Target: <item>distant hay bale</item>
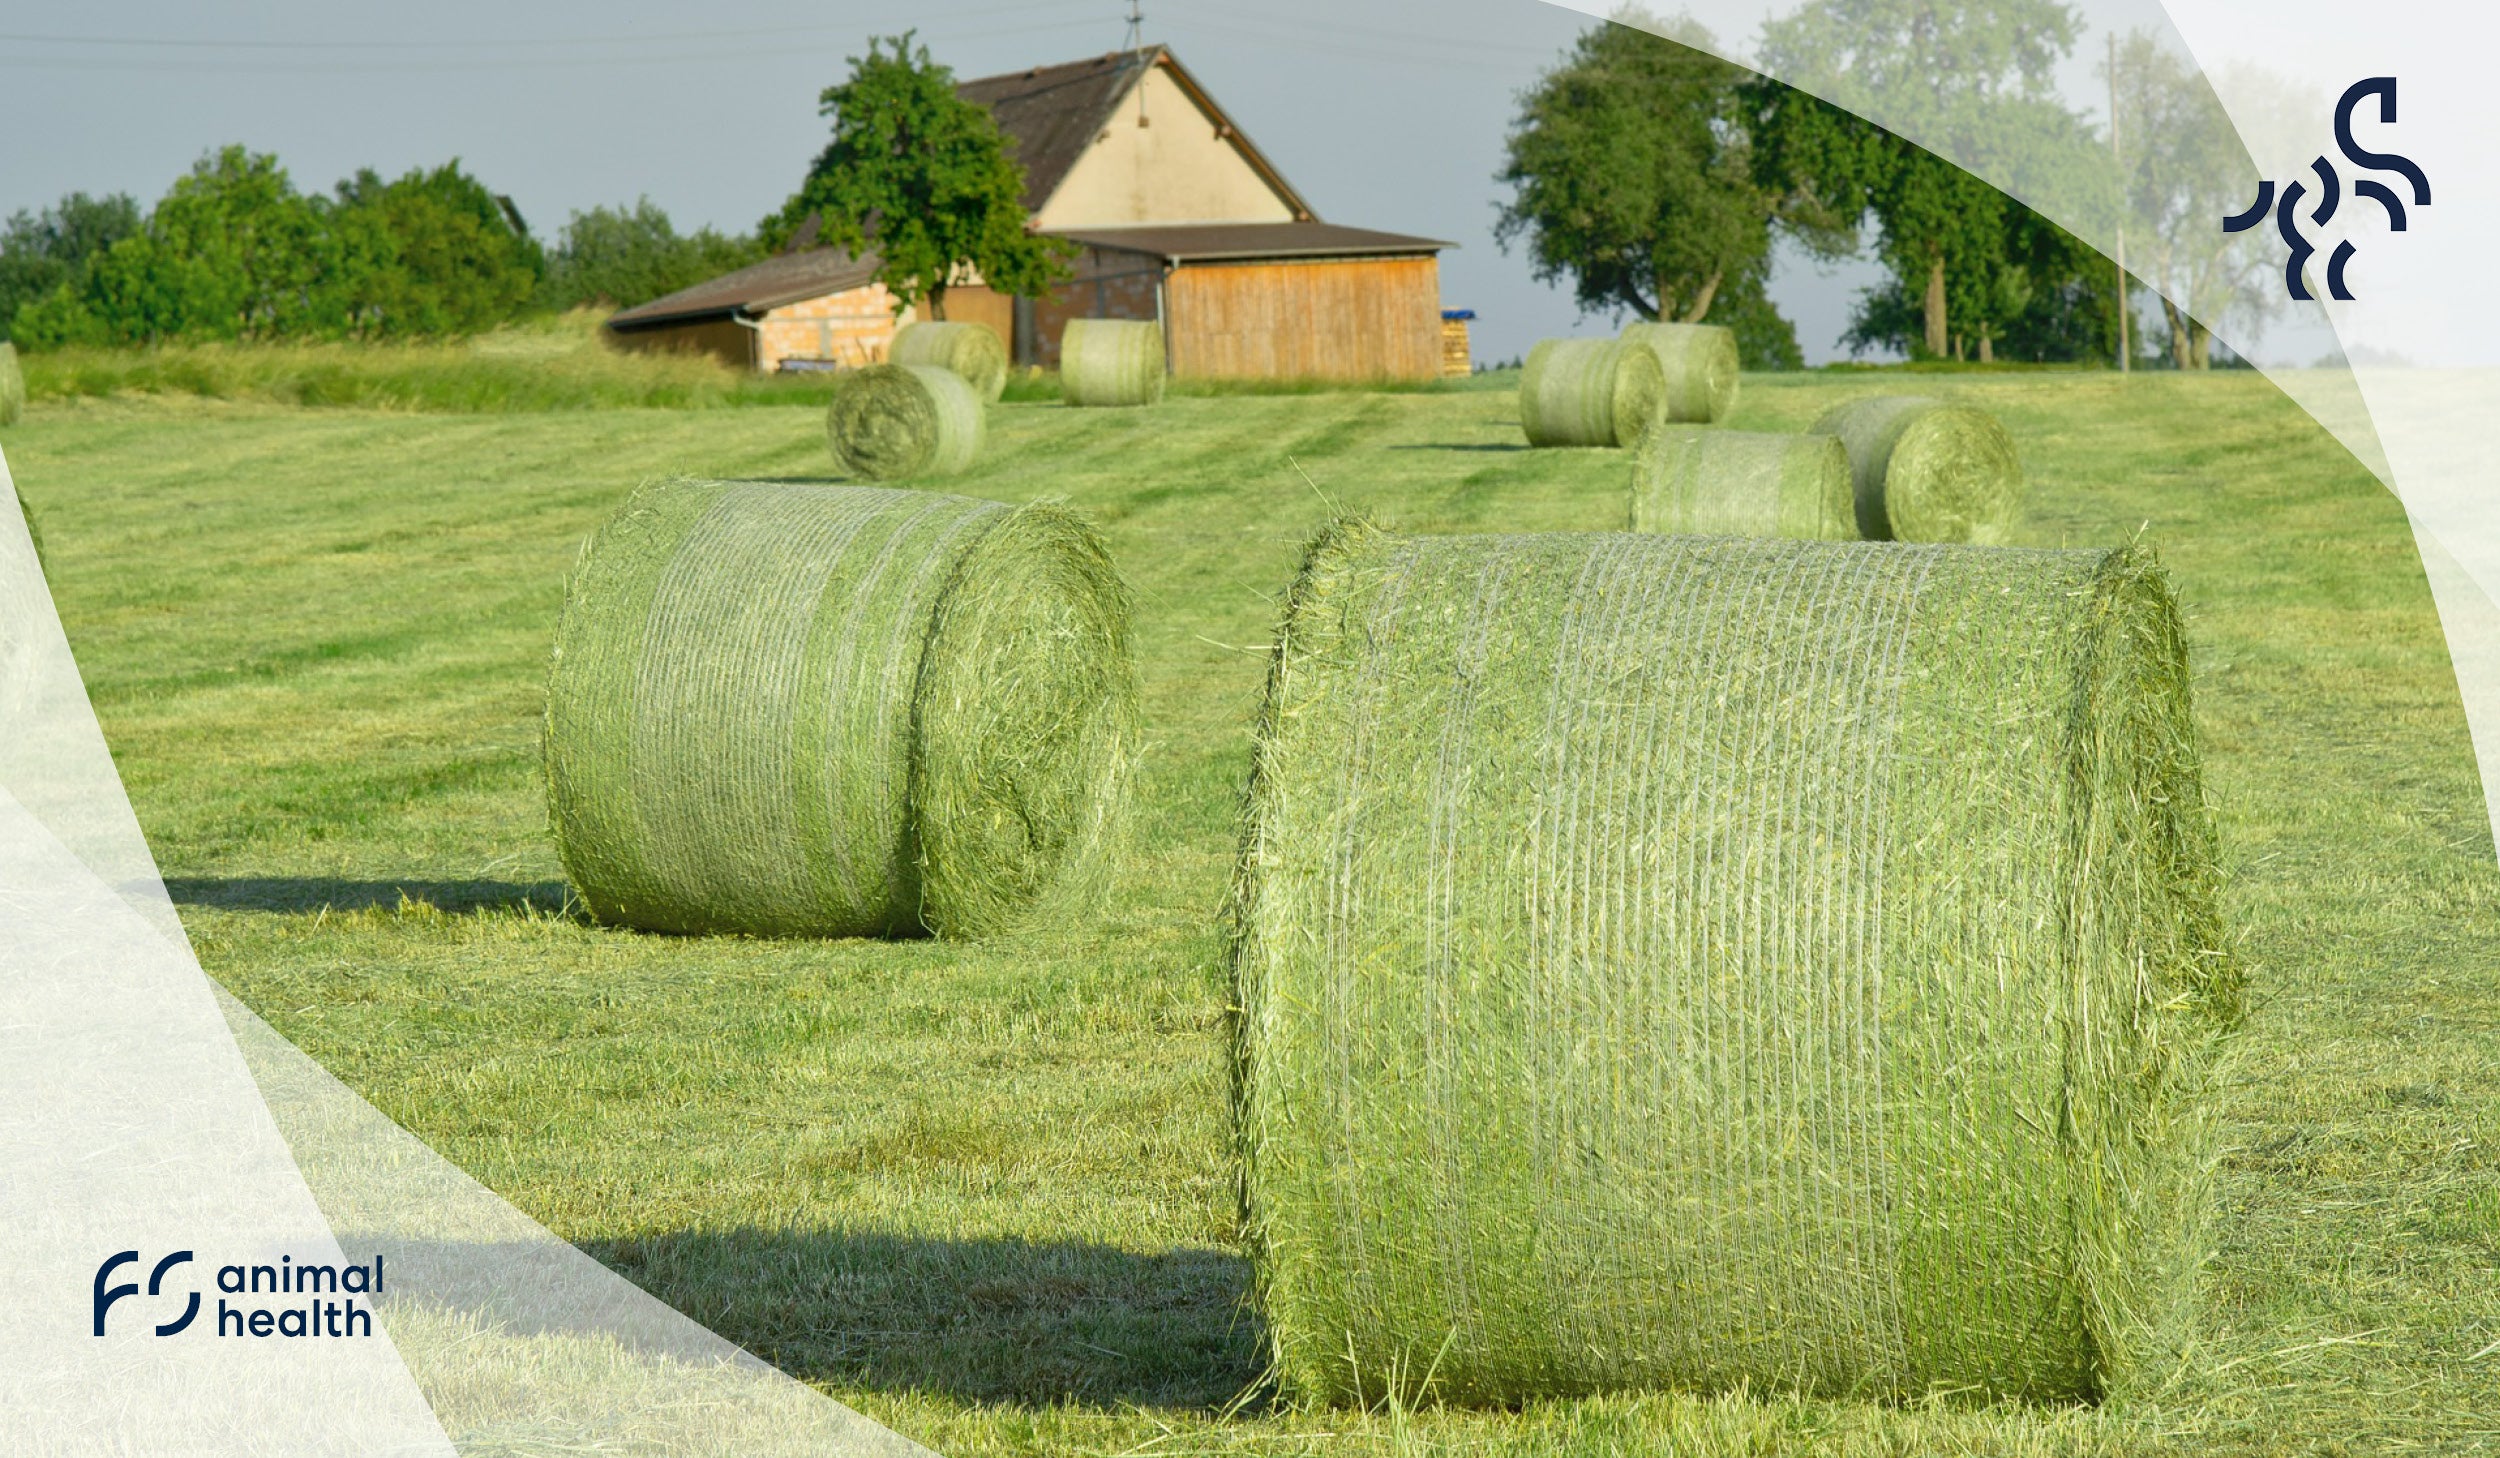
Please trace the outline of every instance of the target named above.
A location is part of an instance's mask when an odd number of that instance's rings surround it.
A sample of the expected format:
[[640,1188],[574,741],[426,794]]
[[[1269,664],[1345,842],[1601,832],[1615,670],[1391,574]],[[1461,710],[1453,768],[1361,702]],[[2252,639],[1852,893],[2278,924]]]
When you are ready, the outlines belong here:
[[976,323],[920,321],[905,326],[896,333],[888,350],[888,363],[900,365],[927,365],[948,369],[964,379],[983,402],[994,403],[1001,399],[1009,370],[1008,348],[991,329]]
[[1275,1365],[1293,1391],[1324,1400],[1436,1397],[1483,1405],[1622,1387],[1740,1388],[1912,1398],[1938,1391],[2091,1400],[2158,1375],[2187,1331],[2209,1168],[2214,1042],[2238,1015],[2239,983],[2222,934],[2178,610],[2147,555],[1606,534],[1402,537],[1352,522],[1319,538],[1287,600],[1259,727],[1234,903],[1236,1121],[1248,1232]]
[[843,467],[871,480],[954,474],[968,467],[978,458],[985,436],[985,411],[972,386],[951,370],[932,365],[890,364],[845,371],[837,376],[827,418],[828,437],[835,458]]
[[571,885],[598,920],[659,931],[799,936],[978,935],[1076,911],[1095,889],[1137,731],[1128,595],[1096,536],[1072,512],[1048,503],[1022,507],[907,490],[679,479],[645,486],[587,544],[568,587],[550,679],[545,747],[555,839]]
[[22,419],[26,400],[26,388],[22,369],[14,343],[0,340],[0,426],[13,426]]
[[1849,460],[1843,447],[1832,436],[1766,434],[1663,424],[1646,432],[1634,449],[1631,526],[1639,532],[1845,540],[1857,538]]
[[1741,359],[1735,333],[1729,328],[1697,324],[1635,322],[1621,331],[1624,341],[1648,348],[1660,361],[1665,381],[1663,418],[1672,423],[1709,424],[1726,418],[1732,413],[1740,382]]
[[1868,540],[1997,544],[2007,541],[2023,507],[2027,487],[2011,437],[1989,412],[1924,397],[1874,397],[1831,408],[1811,426],[1812,432],[1838,437],[1851,460],[1858,531]]
[[1059,366],[1063,399],[1074,406],[1138,406],[1156,404],[1164,394],[1166,369],[1164,336],[1160,324],[1150,321],[1081,318],[1069,320],[1062,333]]
[[1613,339],[1545,339],[1532,347],[1518,387],[1521,423],[1531,445],[1619,447],[1633,445],[1643,430],[1658,419],[1665,388],[1664,373],[1651,349]]

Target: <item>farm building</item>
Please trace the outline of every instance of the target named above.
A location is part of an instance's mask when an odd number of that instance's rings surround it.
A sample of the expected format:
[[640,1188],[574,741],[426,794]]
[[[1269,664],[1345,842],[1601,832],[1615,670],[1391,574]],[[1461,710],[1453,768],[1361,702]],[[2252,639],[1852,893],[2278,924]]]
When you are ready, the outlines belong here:
[[[1020,364],[1055,365],[1060,328],[1076,316],[1160,319],[1175,375],[1206,377],[1281,376],[1430,379],[1443,371],[1437,254],[1447,242],[1325,223],[1171,54],[1162,46],[965,82],[958,93],[991,109],[1026,174],[1025,205],[1036,229],[1076,245],[1074,277],[1045,298],[1007,298],[966,276],[946,289],[947,317],[994,328]],[[881,359],[895,329],[917,317],[874,280],[876,260],[817,246],[793,251],[616,314],[609,325],[620,342],[639,348],[703,351],[762,370],[854,367]]]

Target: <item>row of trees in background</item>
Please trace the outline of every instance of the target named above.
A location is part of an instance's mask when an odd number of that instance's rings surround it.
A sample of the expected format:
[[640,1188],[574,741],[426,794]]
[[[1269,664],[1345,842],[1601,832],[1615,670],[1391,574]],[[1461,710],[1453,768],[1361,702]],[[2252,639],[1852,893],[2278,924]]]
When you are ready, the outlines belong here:
[[[1523,239],[1539,278],[1571,284],[1583,309],[1732,326],[1750,364],[1795,364],[1797,341],[1764,292],[1774,240],[1784,236],[1825,261],[1871,250],[1890,278],[1861,295],[1844,345],[1930,358],[2072,361],[2115,357],[2120,311],[2114,266],[2045,216],[1932,152],[1812,93],[1718,60],[1707,30],[1634,10],[1585,34],[1564,61],[1524,94],[1501,179],[1513,188],[1496,229],[1504,244]],[[2175,363],[2197,369],[2209,363],[2210,322],[2265,309],[2260,249],[2219,232],[2218,219],[2247,192],[2245,163],[2205,81],[2143,34],[2117,54],[2117,118],[2139,147],[2115,169],[2089,124],[2057,99],[2052,69],[2073,50],[2081,22],[2065,0],[1960,0],[1945,17],[1933,3],[1813,0],[1763,28],[1764,66],[1837,95],[1882,98],[1889,119],[1923,136],[1977,140],[2073,177],[2124,178],[2126,214],[2150,221],[2138,271],[2158,286]]]
[[388,180],[365,169],[325,194],[299,192],[275,157],[228,146],[204,157],[147,212],[128,196],[70,195],[42,213],[19,212],[0,227],[0,336],[34,348],[208,340],[394,339],[465,334],[493,327],[535,310],[640,302],[760,258],[758,244],[708,230],[680,235],[651,203],[573,214],[552,250],[535,241],[515,206],[453,162]]

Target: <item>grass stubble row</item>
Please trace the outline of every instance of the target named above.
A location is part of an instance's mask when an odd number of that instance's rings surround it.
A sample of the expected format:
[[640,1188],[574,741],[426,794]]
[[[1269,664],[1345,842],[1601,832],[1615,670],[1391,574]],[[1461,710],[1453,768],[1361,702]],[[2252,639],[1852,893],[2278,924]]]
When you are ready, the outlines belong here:
[[551,665],[544,749],[556,846],[574,891],[597,920],[657,931],[802,936],[981,935],[1081,913],[1100,886],[1137,737],[1137,692],[1127,591],[1099,540],[1077,515],[1052,502],[1019,507],[919,491],[748,481],[665,480],[641,487],[586,545],[569,581]]
[[1899,1399],[1946,1391],[2065,1401],[2131,1393],[2176,1364],[2203,1242],[2215,1051],[2241,1000],[2219,916],[2179,615],[2162,572],[2141,551],[2043,551],[1636,535],[1408,537],[1349,521],[1317,538],[1288,597],[1260,721],[1234,899],[1236,1121],[1246,1230],[1276,1367],[1290,1390],[1320,1400],[1436,1397],[1489,1405],[1618,1388],[1765,1389]]

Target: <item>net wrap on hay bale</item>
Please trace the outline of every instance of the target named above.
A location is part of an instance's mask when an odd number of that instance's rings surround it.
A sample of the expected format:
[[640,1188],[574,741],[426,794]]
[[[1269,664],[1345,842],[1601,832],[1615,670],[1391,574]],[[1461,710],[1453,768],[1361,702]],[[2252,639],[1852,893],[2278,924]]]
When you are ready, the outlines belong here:
[[1622,340],[1649,349],[1659,360],[1664,378],[1662,419],[1675,423],[1707,424],[1727,418],[1733,411],[1740,382],[1741,356],[1734,331],[1725,327],[1696,324],[1636,322],[1622,330]]
[[1165,387],[1165,344],[1161,325],[1151,321],[1082,318],[1069,320],[1062,331],[1059,367],[1063,400],[1070,405],[1115,407],[1151,405],[1161,401]]
[[1050,502],[1020,508],[918,491],[678,479],[646,485],[587,543],[568,587],[550,677],[545,749],[555,839],[569,879],[594,917],[650,930],[800,935],[982,934],[1078,909],[1096,887],[1136,735],[1136,692],[1126,588],[1083,520]]
[[996,403],[1002,396],[1009,369],[1008,349],[996,333],[983,325],[963,322],[918,321],[899,329],[890,344],[887,363],[902,365],[926,365],[947,369],[964,379],[983,403]]
[[2003,544],[2022,512],[2027,488],[2012,438],[1987,411],[1925,397],[1888,395],[1832,407],[1810,427],[1811,432],[1835,436],[1841,441],[1851,461],[1859,535],[1869,540]]
[[1844,448],[1832,436],[1752,433],[1662,423],[1644,434],[1634,451],[1631,515],[1633,529],[1638,532],[1849,540],[1857,538],[1849,463]]
[[924,364],[886,364],[839,373],[827,414],[827,434],[835,458],[845,468],[871,480],[954,474],[968,468],[979,456],[985,436],[985,411],[973,387],[951,369]]
[[14,425],[22,418],[26,401],[26,388],[22,369],[14,343],[0,340],[0,426]]
[[1518,387],[1521,423],[1531,446],[1606,447],[1631,446],[1658,417],[1665,390],[1665,378],[1655,355],[1648,348],[1613,339],[1548,339],[1532,347]]
[[2050,552],[1637,535],[1408,538],[1351,522],[1322,534],[1288,597],[1258,736],[1234,901],[1236,1116],[1246,1228],[1278,1371],[1303,1395],[1374,1400],[1398,1386],[1480,1404],[1644,1385],[1910,1396],[1945,1389],[2067,1400],[2123,1389],[2177,1350],[2201,1237],[2213,1047],[2240,995],[2219,925],[2179,617],[2158,567],[2138,552]]

